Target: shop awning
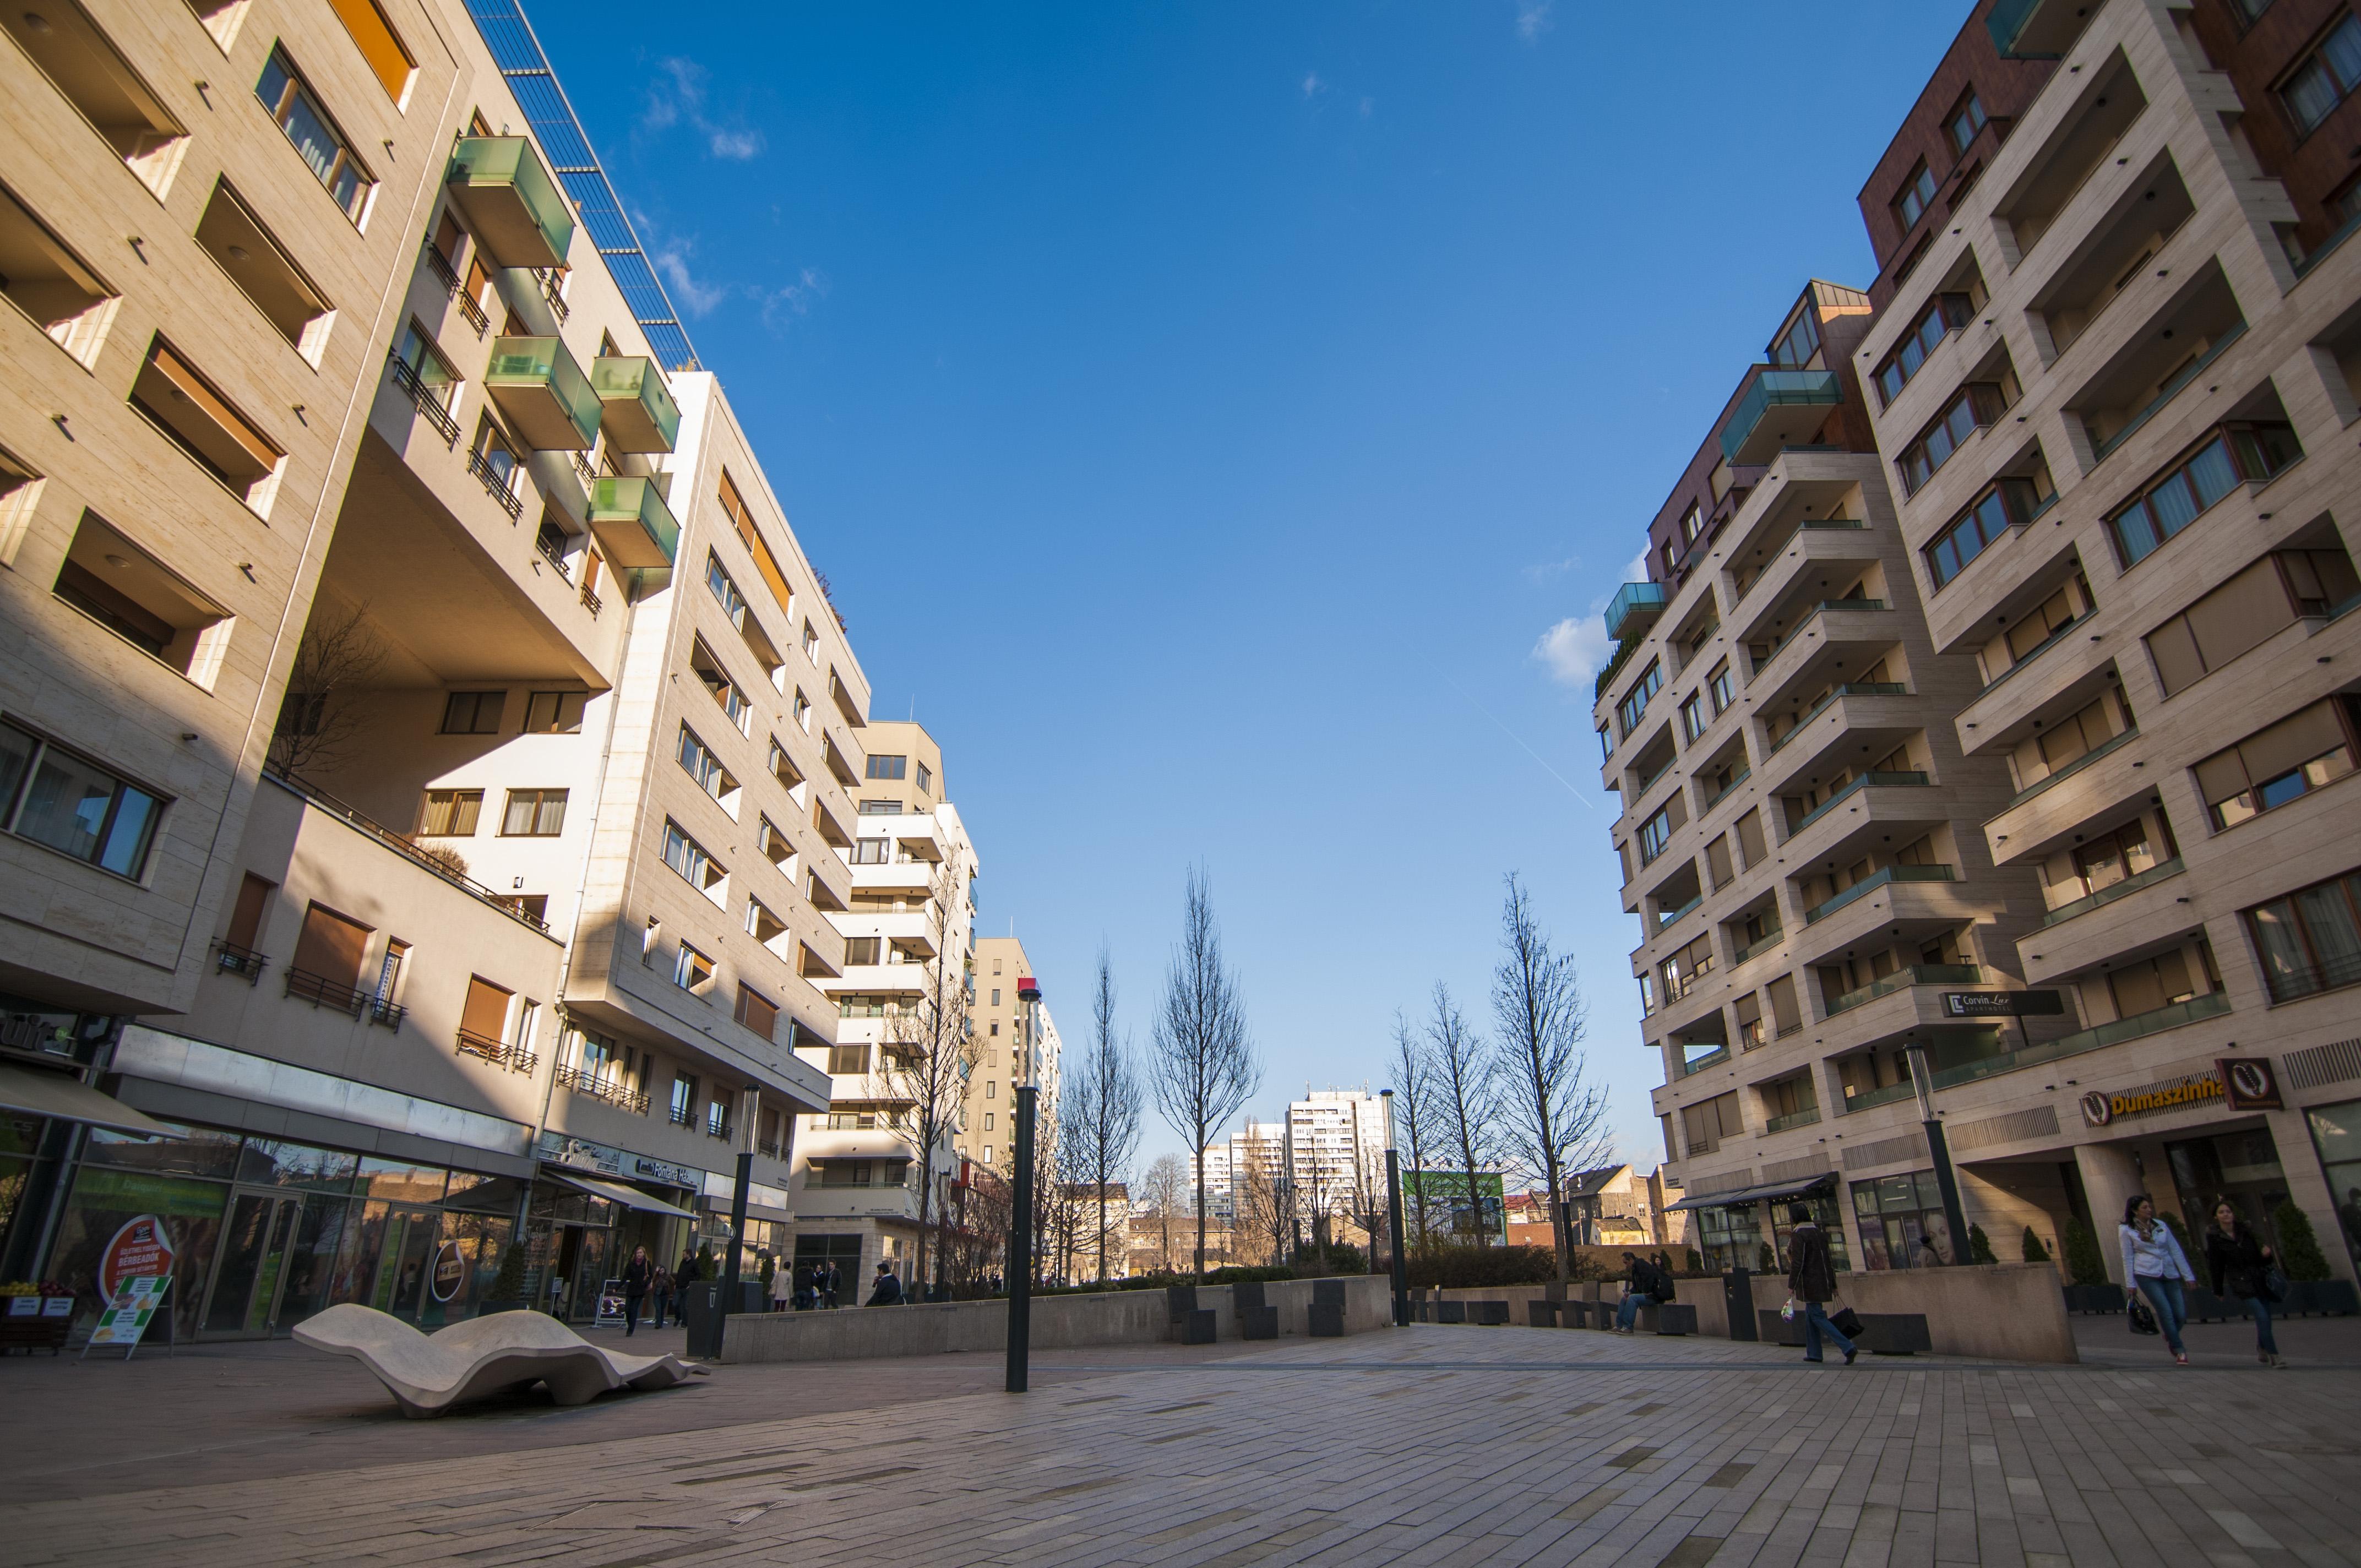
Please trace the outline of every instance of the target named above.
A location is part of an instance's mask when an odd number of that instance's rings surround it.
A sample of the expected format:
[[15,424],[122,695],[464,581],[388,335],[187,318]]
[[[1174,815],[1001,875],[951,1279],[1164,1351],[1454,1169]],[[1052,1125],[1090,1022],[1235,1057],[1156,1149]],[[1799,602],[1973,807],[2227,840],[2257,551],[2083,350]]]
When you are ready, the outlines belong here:
[[[748,1220],[784,1223],[793,1223],[793,1212],[784,1208],[750,1201],[747,1209]],[[706,1195],[699,1200],[701,1206],[709,1213],[726,1219],[732,1212],[733,1198],[729,1195]]]
[[598,1179],[544,1165],[542,1169],[544,1175],[590,1194],[635,1210],[687,1219],[695,1218],[691,1212],[628,1185]]
[[1823,1172],[1806,1179],[1734,1189],[1686,1199],[1665,1206],[1668,1211],[1691,1211],[1707,1207],[1741,1206],[1760,1201],[1796,1198],[1835,1181],[1834,1172]]
[[135,1135],[177,1137],[178,1133],[115,1099],[92,1088],[69,1074],[0,1065],[0,1109],[77,1123]]

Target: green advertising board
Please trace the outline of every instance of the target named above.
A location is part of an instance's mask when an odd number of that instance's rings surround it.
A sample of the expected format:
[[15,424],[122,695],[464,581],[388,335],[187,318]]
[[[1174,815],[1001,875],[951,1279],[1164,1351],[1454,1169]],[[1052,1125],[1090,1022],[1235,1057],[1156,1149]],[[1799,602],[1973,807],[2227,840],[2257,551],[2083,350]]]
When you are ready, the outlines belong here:
[[1499,1173],[1477,1172],[1472,1201],[1467,1172],[1446,1170],[1407,1170],[1401,1175],[1405,1201],[1422,1211],[1433,1232],[1463,1243],[1473,1242],[1484,1245],[1508,1245],[1504,1177]]

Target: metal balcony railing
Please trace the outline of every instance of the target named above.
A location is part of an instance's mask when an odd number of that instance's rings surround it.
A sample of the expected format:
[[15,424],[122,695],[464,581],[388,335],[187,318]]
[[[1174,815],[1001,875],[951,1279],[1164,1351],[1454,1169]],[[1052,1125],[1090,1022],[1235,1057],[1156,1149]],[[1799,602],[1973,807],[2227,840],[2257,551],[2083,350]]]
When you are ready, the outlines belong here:
[[417,411],[445,440],[447,447],[455,447],[460,432],[446,405],[436,389],[429,387],[398,354],[390,354],[389,358],[396,383],[410,400]]
[[522,501],[515,488],[515,469],[513,466],[503,475],[489,459],[485,451],[479,448],[471,452],[467,466],[470,472],[478,477],[485,488],[502,507],[512,521],[522,516]]
[[1866,985],[1830,999],[1826,1005],[1827,1015],[1835,1016],[1898,990],[1919,985],[1982,983],[1981,967],[1973,965],[1918,965],[1905,966]]
[[521,1045],[509,1044],[463,1028],[456,1032],[456,1053],[476,1058],[521,1074],[530,1074],[537,1065],[537,1054]]
[[1931,784],[1928,775],[1922,772],[1872,772],[1860,775],[1834,793],[1828,799],[1801,817],[1789,830],[1790,839],[1826,815],[1836,806],[1850,795],[1865,788],[1879,787],[1923,787]]
[[1779,1133],[1795,1128],[1817,1124],[1821,1119],[1819,1108],[1813,1105],[1790,1113],[1770,1118],[1766,1124],[1766,1135]]
[[310,971],[291,967],[286,972],[284,994],[289,998],[308,1001],[317,1007],[332,1008],[346,1014],[357,1021],[369,1005],[370,999],[367,993],[355,987]]
[[1954,868],[1947,864],[1923,865],[1894,864],[1882,868],[1871,875],[1806,912],[1806,925],[1815,923],[1877,888],[1894,883],[1921,883],[1949,882],[1958,880]]
[[2044,927],[2056,925],[2126,896],[2145,887],[2180,874],[2185,869],[2182,861],[2177,856],[2158,862],[2121,881],[2046,912],[2041,923]]
[[488,331],[489,318],[479,303],[468,293],[452,264],[430,240],[423,247],[424,259],[430,270],[443,285],[479,339]]
[[636,1114],[646,1114],[651,1100],[646,1092],[633,1090],[616,1080],[597,1076],[578,1069],[561,1066],[554,1070],[555,1081],[577,1096],[604,1102]]
[[2139,735],[2139,730],[2136,726],[2118,732],[2108,740],[2018,792],[2009,804],[2012,808],[2036,797],[2059,782],[2093,764],[2101,759],[2124,746]]
[[258,951],[224,940],[214,943],[217,972],[236,974],[246,978],[250,985],[258,984],[259,977],[269,961],[268,956]]

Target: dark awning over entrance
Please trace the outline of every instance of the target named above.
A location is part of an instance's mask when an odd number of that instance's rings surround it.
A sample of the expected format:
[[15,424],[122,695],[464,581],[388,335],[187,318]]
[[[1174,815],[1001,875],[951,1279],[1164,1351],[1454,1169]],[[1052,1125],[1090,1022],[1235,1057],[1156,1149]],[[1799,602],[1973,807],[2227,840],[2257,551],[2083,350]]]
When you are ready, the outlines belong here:
[[117,1100],[86,1085],[69,1073],[0,1066],[0,1108],[139,1135],[176,1137],[181,1135]]
[[1834,1172],[1823,1172],[1808,1179],[1740,1188],[1686,1199],[1666,1206],[1671,1211],[1691,1211],[1707,1207],[1744,1206],[1756,1202],[1799,1197],[1834,1182]]
[[629,1208],[679,1218],[695,1218],[691,1212],[628,1185],[602,1180],[544,1165],[543,1175],[593,1195]]

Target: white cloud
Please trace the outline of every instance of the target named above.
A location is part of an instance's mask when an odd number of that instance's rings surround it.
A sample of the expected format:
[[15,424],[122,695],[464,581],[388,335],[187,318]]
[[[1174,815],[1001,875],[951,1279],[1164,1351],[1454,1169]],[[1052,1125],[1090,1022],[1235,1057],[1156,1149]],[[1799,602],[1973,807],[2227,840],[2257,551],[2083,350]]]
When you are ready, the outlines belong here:
[[1521,40],[1529,45],[1537,43],[1541,36],[1554,26],[1553,10],[1555,0],[1516,0],[1516,13],[1515,29]]
[[[1586,614],[1558,620],[1539,638],[1530,655],[1548,667],[1553,681],[1576,687],[1593,679],[1609,659],[1613,648],[1606,631],[1603,616],[1616,588],[1623,582],[1646,581],[1646,556],[1644,551],[1627,565],[1620,578],[1592,601]],[[1558,565],[1571,568],[1578,557]]]
[[829,279],[817,269],[807,267],[800,270],[796,281],[769,291],[757,291],[761,300],[761,313],[765,325],[774,332],[782,331],[796,318],[808,313],[812,302],[828,294]]
[[671,56],[657,61],[660,78],[651,88],[638,125],[642,131],[659,132],[685,123],[705,139],[712,157],[741,162],[758,156],[766,145],[760,130],[723,125],[706,115],[708,71],[695,61]]
[[1325,84],[1316,72],[1308,72],[1303,78],[1300,85],[1302,95],[1307,99],[1314,98],[1324,89]]
[[688,258],[695,248],[693,240],[675,239],[648,249],[649,263],[664,277],[669,295],[678,309],[694,317],[708,314],[728,298],[731,291],[730,284],[703,284],[689,271]]
[[715,130],[710,133],[708,145],[714,156],[730,160],[747,160],[755,157],[763,149],[764,140],[760,132]]

